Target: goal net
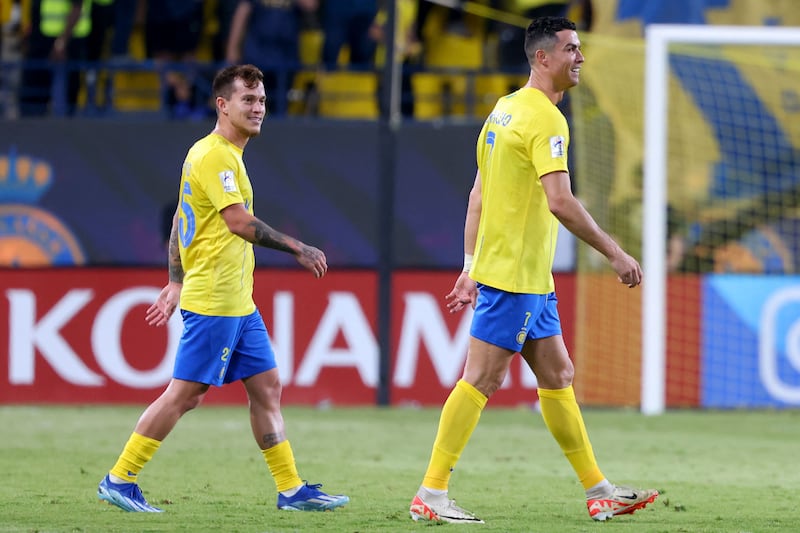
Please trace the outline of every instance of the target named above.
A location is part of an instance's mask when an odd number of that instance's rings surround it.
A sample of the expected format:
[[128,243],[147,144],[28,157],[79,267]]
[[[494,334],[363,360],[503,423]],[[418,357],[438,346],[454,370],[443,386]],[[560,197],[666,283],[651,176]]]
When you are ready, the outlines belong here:
[[648,28],[645,42],[587,36],[584,46],[587,59],[580,86],[570,91],[574,154],[573,169],[578,195],[603,227],[610,231],[629,252],[642,259],[646,280],[639,291],[621,288],[603,258],[584,246],[579,250],[578,309],[575,335],[576,389],[585,404],[637,406],[650,415],[671,407],[708,407],[715,408],[800,406],[800,240],[800,28],[653,25]]

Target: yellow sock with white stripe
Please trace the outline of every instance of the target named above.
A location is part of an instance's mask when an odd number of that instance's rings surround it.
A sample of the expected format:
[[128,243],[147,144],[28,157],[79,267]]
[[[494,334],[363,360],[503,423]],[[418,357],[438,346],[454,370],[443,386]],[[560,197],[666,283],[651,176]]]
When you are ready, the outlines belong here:
[[470,384],[463,380],[459,380],[447,399],[442,409],[439,425],[430,460],[422,485],[428,489],[447,490],[452,470],[455,466],[471,435],[477,425],[488,398]]
[[110,470],[109,474],[124,481],[129,482],[136,483],[139,474],[145,465],[153,456],[160,446],[162,442],[133,432],[126,444],[114,467]]
[[597,464],[593,451],[573,389],[571,385],[567,388],[554,390],[539,389],[540,407],[546,425],[575,471],[585,490],[597,485],[605,479]]
[[283,492],[302,486],[303,482],[297,471],[292,449],[287,439],[280,443],[267,449],[262,451],[265,461],[276,484],[277,492]]

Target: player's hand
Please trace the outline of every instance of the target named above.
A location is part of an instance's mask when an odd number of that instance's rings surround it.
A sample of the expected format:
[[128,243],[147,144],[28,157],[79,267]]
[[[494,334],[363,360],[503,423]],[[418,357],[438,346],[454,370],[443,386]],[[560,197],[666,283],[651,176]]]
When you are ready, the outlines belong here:
[[465,306],[470,305],[474,310],[478,294],[477,283],[469,277],[468,272],[462,272],[459,276],[452,290],[444,297],[447,301],[447,307],[452,314],[462,310]]
[[640,264],[632,257],[624,252],[610,260],[611,265],[617,274],[620,282],[631,288],[638,286],[642,280],[643,274]]
[[158,327],[166,324],[179,304],[182,285],[178,283],[168,283],[161,291],[156,301],[147,309],[145,320],[149,325]]
[[315,247],[302,244],[300,250],[295,256],[299,264],[314,274],[316,278],[320,278],[324,276],[328,268],[325,254],[322,251]]

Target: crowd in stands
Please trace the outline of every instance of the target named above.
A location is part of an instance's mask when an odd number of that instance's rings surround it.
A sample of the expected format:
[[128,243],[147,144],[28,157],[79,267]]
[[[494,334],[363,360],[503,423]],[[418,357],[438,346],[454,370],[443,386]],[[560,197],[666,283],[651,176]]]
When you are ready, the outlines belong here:
[[[4,116],[89,115],[121,111],[154,111],[178,119],[205,118],[213,112],[209,94],[202,89],[219,66],[234,63],[253,63],[264,71],[269,113],[273,116],[350,113],[356,118],[373,118],[388,111],[388,91],[383,90],[382,69],[386,59],[389,17],[381,0],[5,0],[2,14],[6,36],[0,92],[6,96],[0,103]],[[541,15],[567,15],[578,20],[585,31],[591,23],[591,3],[587,0],[482,0],[468,3],[485,6],[486,14],[471,13],[455,2],[449,7],[423,0],[396,0],[395,55],[403,66],[401,112],[405,117],[424,117],[464,112],[465,79],[450,69],[503,71],[513,76],[508,87],[523,81],[528,69],[522,48],[525,21]],[[13,89],[16,109],[11,114],[8,93]],[[348,102],[361,93],[365,102]],[[16,59],[18,77],[11,74]]]

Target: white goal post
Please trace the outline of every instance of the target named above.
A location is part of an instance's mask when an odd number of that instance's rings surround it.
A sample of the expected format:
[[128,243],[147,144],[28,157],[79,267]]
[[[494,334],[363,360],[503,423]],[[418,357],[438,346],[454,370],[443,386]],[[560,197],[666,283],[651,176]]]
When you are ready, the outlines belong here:
[[696,25],[651,25],[646,27],[644,149],[644,216],[642,232],[643,262],[646,280],[642,287],[642,356],[641,413],[648,415],[662,414],[666,407],[666,297],[667,273],[666,260],[667,208],[667,174],[669,47],[673,44],[746,45],[783,45],[800,46],[800,28]]

